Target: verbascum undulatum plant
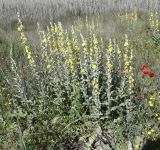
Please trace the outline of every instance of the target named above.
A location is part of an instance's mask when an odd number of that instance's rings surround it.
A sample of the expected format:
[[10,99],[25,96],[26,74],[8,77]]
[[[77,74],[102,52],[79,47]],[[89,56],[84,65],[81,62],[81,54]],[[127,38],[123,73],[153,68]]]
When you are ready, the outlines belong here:
[[129,71],[130,61],[129,54],[128,50],[129,52],[129,44],[128,37],[129,36],[125,35],[124,49],[123,57],[124,59],[124,71],[125,75],[128,75]]
[[106,68],[107,82],[107,99],[106,104],[108,108],[108,110],[112,109],[110,107],[112,99],[112,94],[111,90],[112,86],[112,76],[113,62],[112,58],[114,50],[113,47],[112,41],[110,38],[109,43],[109,44],[106,50]]
[[58,28],[56,24],[51,24],[51,28],[50,31],[51,29],[52,43],[52,48],[54,52],[57,52],[58,50],[57,40],[59,39],[57,39],[58,33]]
[[93,40],[92,43],[93,45],[90,50],[90,54],[91,58],[90,57],[91,65],[90,63],[91,67],[92,77],[93,75],[92,84],[93,89],[92,91],[93,103],[94,103],[93,105],[95,109],[95,112],[93,112],[93,116],[96,118],[99,118],[100,114],[101,114],[100,111],[101,106],[99,98],[99,87],[100,89],[99,84],[99,67],[98,69],[99,63],[99,51],[100,51],[98,39],[94,36],[96,35],[93,35],[92,40]]
[[64,52],[65,48],[64,46],[65,44],[65,32],[63,28],[61,23],[59,21],[57,28],[58,29],[57,34],[57,43],[59,51],[60,52]]
[[80,48],[79,50],[78,39],[76,33],[73,27],[72,27],[71,31],[72,45],[72,49],[73,53],[79,53],[79,52]]
[[[72,36],[71,40],[69,40],[69,36],[67,32],[66,33],[66,51],[65,49],[66,53],[66,57],[68,66],[71,73],[72,78],[74,75],[75,77],[75,70],[76,72],[75,68],[76,70],[75,64],[76,66],[75,62],[76,64],[74,56],[74,50],[76,50],[71,48],[73,48],[72,42],[75,40]],[[77,46],[73,47],[75,48]]]
[[125,103],[126,113],[126,117],[125,121],[126,131],[128,143],[127,142],[128,148],[128,149],[132,149],[133,145],[132,144],[132,140],[134,140],[130,138],[132,138],[132,135],[130,133],[130,124],[132,124],[131,118],[133,118],[132,111],[133,106],[132,101],[132,97],[131,93],[132,89],[132,85],[133,79],[130,71],[132,70],[131,63],[133,62],[131,62],[133,55],[130,55],[130,46],[129,42],[128,37],[129,36],[125,35],[124,48],[123,59],[124,57],[124,74],[125,72],[124,76],[123,81],[125,85],[124,86],[125,94],[128,95],[128,98],[125,98],[125,102],[123,103]]
[[42,29],[41,31],[40,27],[38,23],[38,33],[40,41],[40,45],[42,49],[41,50],[41,54],[42,58],[45,63],[45,66],[48,71],[52,71],[51,70],[53,67],[52,57],[50,56],[52,56],[51,53],[52,46],[51,45],[51,35],[49,27],[47,29],[47,34],[45,34],[45,33]]
[[122,55],[122,50],[120,49],[118,44],[115,42],[116,45],[115,46],[116,51],[115,54],[117,57],[116,56],[117,60],[117,63],[118,67],[117,68],[119,73],[121,74],[122,72],[121,73],[122,69],[121,71],[122,67],[121,69],[122,65],[122,57],[123,53]]
[[88,74],[88,60],[89,54],[88,50],[87,41],[83,36],[84,35],[80,34],[81,39],[81,43],[82,53],[83,56],[80,60],[80,73],[81,75],[85,75]]
[[89,38],[91,39],[90,44],[89,52],[89,56],[88,58],[90,62],[90,74],[92,75],[88,75],[91,80],[91,84],[92,92],[90,104],[90,116],[92,117],[94,125],[95,125],[94,130],[93,134],[92,132],[88,140],[85,145],[86,145],[86,150],[89,150],[92,146],[93,142],[95,141],[97,137],[102,135],[102,130],[100,125],[98,121],[98,118],[99,120],[102,113],[101,112],[101,104],[99,96],[100,92],[99,77],[99,68],[100,50],[99,43],[97,38],[94,34]]
[[82,34],[80,35],[81,39],[81,43],[80,41],[81,45],[83,57],[80,60],[80,71],[81,81],[80,79],[81,90],[83,94],[84,100],[85,101],[84,104],[85,105],[88,107],[90,102],[90,100],[89,96],[87,92],[88,84],[90,81],[88,74],[88,57],[87,42],[85,38],[84,38]]
[[81,40],[80,45],[82,50],[82,54],[84,54],[79,61],[80,61],[79,64],[79,68],[80,66],[79,70],[80,88],[83,98],[84,99],[83,106],[86,110],[86,112],[89,112],[91,99],[89,93],[88,95],[88,90],[90,83],[90,79],[88,71],[88,62],[87,58],[85,54],[85,51],[87,51],[87,43],[85,38],[81,35]]
[[70,52],[72,56],[73,59],[74,57],[73,61],[73,64],[75,68],[77,68],[80,62],[80,49],[78,43],[78,39],[77,34],[74,28],[72,26],[71,33],[71,40],[72,38],[71,43],[71,50],[73,51]]
[[25,102],[26,98],[25,91],[24,93],[24,88],[22,82],[22,80],[17,70],[18,70],[15,60],[13,58],[13,54],[12,54],[13,52],[11,47],[10,51],[10,55],[11,67],[11,71],[13,76],[12,79],[14,79],[7,84],[10,84],[11,85],[13,92],[14,90],[13,94],[14,98],[20,98],[22,102]]
[[[22,130],[19,121],[21,118],[26,116],[26,112],[23,108],[27,104],[27,98],[26,96],[27,94],[25,90],[23,79],[22,79],[16,63],[14,59],[13,58],[12,49],[11,47],[9,55],[10,67],[10,71],[11,71],[6,77],[7,80],[6,81],[9,86],[8,88],[9,92],[7,95],[5,95],[6,100],[4,101],[6,102],[4,105],[10,106],[11,109],[8,109],[7,113],[10,115],[6,118],[4,114],[5,121],[9,121],[12,120],[8,126],[4,125],[6,126],[8,131],[7,133],[6,131],[3,137],[3,133],[1,137],[2,141],[3,143],[3,138],[5,138],[7,137],[7,141],[17,139],[13,136],[12,135],[12,131],[13,133],[16,129],[18,131],[17,134],[18,143],[16,140],[14,145],[17,147],[19,144],[22,149],[27,150],[26,146],[26,142],[24,139],[24,135],[22,132]],[[21,104],[21,106],[19,106],[19,101]],[[3,118],[1,118],[1,121],[3,121]],[[6,136],[8,136],[8,132],[9,132],[9,137]],[[0,94],[0,99],[1,97],[1,92]],[[10,95],[10,94],[12,94],[11,98]],[[10,98],[9,99],[9,100],[6,99]],[[7,100],[9,102],[7,103]],[[23,113],[22,110],[22,108],[23,109]],[[1,130],[2,132],[2,129]],[[12,145],[13,147],[13,144]]]
[[129,63],[130,63],[128,71],[129,72],[129,76],[128,81],[129,89],[128,89],[130,94],[133,94],[134,80],[134,74],[133,70],[134,72],[133,61],[133,57],[134,59],[133,55],[133,51],[131,48],[129,59]]
[[17,29],[20,34],[20,40],[22,48],[23,48],[29,62],[29,63],[33,70],[35,70],[36,66],[35,60],[34,60],[31,48],[29,47],[25,31],[24,32],[24,27],[22,21],[21,21],[19,13],[17,14],[18,16],[18,25]]

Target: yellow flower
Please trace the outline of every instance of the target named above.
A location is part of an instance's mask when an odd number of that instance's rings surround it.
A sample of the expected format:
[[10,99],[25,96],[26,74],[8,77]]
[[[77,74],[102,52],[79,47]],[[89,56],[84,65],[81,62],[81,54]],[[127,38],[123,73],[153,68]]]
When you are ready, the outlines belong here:
[[156,131],[153,129],[150,130],[146,133],[149,135],[150,135],[154,132]]
[[45,37],[42,41],[42,44],[46,44],[47,43],[47,39]]
[[26,53],[29,53],[29,46],[25,46],[25,49]]
[[47,69],[50,69],[51,67],[51,65],[49,63],[47,66]]
[[111,52],[113,51],[113,49],[112,45],[109,45],[108,51]]
[[126,40],[126,42],[124,44],[125,47],[128,47],[129,45],[128,40]]
[[156,117],[158,117],[158,114],[155,114]]
[[124,54],[124,58],[127,59],[128,59],[128,55],[126,54]]
[[131,66],[129,67],[130,71],[133,71],[134,70],[133,66]]
[[152,139],[152,141],[156,141],[158,139],[156,137]]
[[93,70],[96,70],[97,66],[98,65],[93,64],[92,67]]
[[128,61],[126,61],[125,64],[127,66],[129,66],[130,62]]
[[69,64],[72,64],[73,63],[71,58],[69,58],[68,61]]
[[108,69],[111,70],[113,66],[109,60],[106,65],[107,65]]
[[94,85],[94,88],[97,89],[99,88],[99,84],[98,83]]
[[117,51],[117,54],[121,54],[121,50],[119,48]]
[[32,58],[30,54],[28,54],[27,58],[30,59]]
[[82,68],[81,69],[80,73],[83,74],[87,73],[86,72],[86,69]]
[[94,41],[95,46],[96,45],[98,44],[98,40],[96,38]]
[[153,107],[154,105],[152,101],[149,101],[148,104],[150,107]]
[[140,147],[139,143],[138,145],[137,143],[135,146],[136,149],[139,149]]
[[150,100],[155,100],[156,98],[155,97],[151,97]]
[[153,17],[153,12],[151,12],[150,16]]
[[129,79],[128,83],[130,84],[134,82],[134,79],[132,78],[130,79]]
[[86,42],[83,42],[82,45],[82,47],[85,47],[86,46]]

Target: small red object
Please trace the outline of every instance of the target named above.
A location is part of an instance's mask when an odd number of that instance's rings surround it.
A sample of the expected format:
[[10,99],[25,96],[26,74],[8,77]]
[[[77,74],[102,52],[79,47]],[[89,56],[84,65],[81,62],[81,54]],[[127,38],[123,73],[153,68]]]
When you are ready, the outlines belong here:
[[151,73],[147,70],[143,70],[143,74],[148,74]]
[[149,72],[149,76],[152,77],[156,76],[155,75],[155,73],[153,72]]
[[143,70],[143,69],[148,67],[148,65],[146,64],[142,64],[141,66],[141,70]]

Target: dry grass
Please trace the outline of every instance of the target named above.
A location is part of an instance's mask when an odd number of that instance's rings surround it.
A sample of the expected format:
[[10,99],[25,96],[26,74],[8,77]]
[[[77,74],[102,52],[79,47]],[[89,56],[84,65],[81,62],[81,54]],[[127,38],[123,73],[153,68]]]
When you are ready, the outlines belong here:
[[21,13],[22,17],[27,19],[27,21],[32,20],[33,21],[48,19],[52,21],[58,17],[72,14],[79,15],[93,13],[97,13],[104,12],[112,10],[120,11],[123,10],[130,10],[153,9],[155,10],[160,9],[159,0],[107,0],[44,0],[46,1],[40,0],[33,0],[35,1],[29,0],[0,0],[0,19],[4,21],[9,20],[8,21],[17,19],[17,15],[15,14],[19,11]]

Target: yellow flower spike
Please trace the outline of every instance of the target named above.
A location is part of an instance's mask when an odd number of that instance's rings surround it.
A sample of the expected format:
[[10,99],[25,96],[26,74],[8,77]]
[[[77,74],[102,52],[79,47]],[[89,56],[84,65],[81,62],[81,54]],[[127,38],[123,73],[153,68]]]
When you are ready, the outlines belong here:
[[111,70],[113,66],[110,61],[107,61],[107,64],[106,64],[109,70],[111,71]]
[[156,131],[153,129],[150,130],[152,133]]
[[112,42],[110,38],[109,42],[108,51],[111,53],[113,50]]
[[68,63],[69,67],[71,70],[72,72],[74,68],[73,62],[71,58],[72,57],[68,58]]
[[20,40],[22,47],[24,50],[26,54],[26,56],[28,59],[29,63],[34,70],[36,66],[35,63],[35,62],[32,56],[31,50],[27,44],[29,43],[27,43],[27,39],[24,29],[24,27],[20,18],[19,13],[18,14],[18,28],[17,29],[20,34]]
[[92,82],[93,87],[94,89],[94,93],[98,94],[99,86],[98,79],[96,78],[94,78]]
[[25,46],[25,49],[26,53],[29,53],[29,47],[27,46]]
[[160,120],[160,117],[156,118],[159,120]]
[[23,30],[23,26],[21,25],[17,28],[17,32],[18,30],[19,32]]
[[54,32],[57,33],[58,32],[58,28],[56,24],[54,24]]
[[125,34],[125,38],[124,47],[126,48],[130,47],[129,46],[128,36],[126,35]]

